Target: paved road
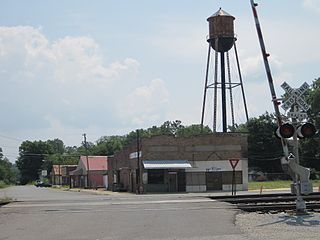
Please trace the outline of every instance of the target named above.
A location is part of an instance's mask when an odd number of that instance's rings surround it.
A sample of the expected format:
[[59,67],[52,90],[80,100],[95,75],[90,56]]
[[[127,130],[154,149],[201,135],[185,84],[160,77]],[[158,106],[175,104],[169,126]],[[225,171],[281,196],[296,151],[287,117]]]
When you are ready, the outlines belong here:
[[50,240],[92,240],[127,239],[201,239],[216,239],[223,240],[227,239],[244,240],[248,239],[234,224],[236,211],[226,204],[214,201],[203,197],[182,195],[178,194],[144,195],[121,194],[117,195],[95,195],[84,193],[68,192],[54,189],[38,188],[31,186],[9,188],[0,192],[0,197],[5,194],[16,199],[18,201],[0,208],[0,240],[16,240],[20,239],[31,240],[43,239]]

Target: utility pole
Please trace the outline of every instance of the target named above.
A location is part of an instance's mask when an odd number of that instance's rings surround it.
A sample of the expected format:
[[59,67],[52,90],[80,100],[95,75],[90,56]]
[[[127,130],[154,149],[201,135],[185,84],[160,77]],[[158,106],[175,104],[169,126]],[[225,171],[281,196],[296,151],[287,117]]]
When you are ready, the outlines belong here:
[[89,170],[90,170],[89,166],[88,153],[87,144],[86,137],[86,133],[83,134],[84,140],[84,145],[86,153],[87,170],[87,184],[90,189],[91,187],[91,186],[89,178]]
[[59,168],[59,184],[61,187],[61,168],[60,161],[58,166]]
[[143,194],[143,178],[142,163],[140,157],[140,152],[141,148],[140,143],[140,137],[139,130],[136,130],[137,138],[137,158],[139,173],[138,190],[138,192],[139,194]]

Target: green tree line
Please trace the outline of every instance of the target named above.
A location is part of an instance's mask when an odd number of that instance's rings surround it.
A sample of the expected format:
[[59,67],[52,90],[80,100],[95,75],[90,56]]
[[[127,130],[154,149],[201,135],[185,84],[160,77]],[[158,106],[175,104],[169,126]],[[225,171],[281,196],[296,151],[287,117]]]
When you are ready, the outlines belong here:
[[[42,169],[50,172],[52,168],[52,165],[59,164],[77,164],[79,159],[80,155],[91,155],[102,156],[107,155],[109,156],[122,149],[126,145],[136,140],[136,131],[133,131],[128,134],[123,136],[102,136],[95,142],[87,142],[86,148],[83,143],[81,146],[65,146],[62,140],[58,139],[43,141],[23,141],[19,148],[19,156],[16,164],[20,172],[20,181],[22,185],[33,181],[37,179]],[[149,137],[159,135],[172,135],[180,137],[183,136],[187,137],[189,136],[201,134],[201,129],[200,125],[196,125],[186,126],[182,125],[181,121],[178,120],[174,121],[166,121],[160,127],[155,126],[145,129],[139,129],[140,137]],[[211,133],[210,127],[204,127],[203,133]]]
[[5,157],[4,156],[1,147],[0,149],[0,188],[2,187],[16,182],[18,175],[18,171],[16,167]]
[[[272,173],[281,173],[282,171],[281,165],[279,159],[283,156],[281,142],[274,134],[277,127],[275,115],[267,113],[255,118],[251,118],[247,123],[238,125],[231,129],[232,131],[239,132],[248,132],[248,153],[249,167],[255,167],[265,172]],[[309,138],[299,140],[299,146],[300,164],[306,167],[311,168],[312,172],[312,177],[320,177],[320,141],[319,132],[317,132],[316,136]],[[305,95],[306,100],[310,106],[308,113],[309,118],[308,122],[313,123],[319,131],[320,127],[320,78],[314,80],[310,89]],[[282,116],[285,121],[287,116]]]

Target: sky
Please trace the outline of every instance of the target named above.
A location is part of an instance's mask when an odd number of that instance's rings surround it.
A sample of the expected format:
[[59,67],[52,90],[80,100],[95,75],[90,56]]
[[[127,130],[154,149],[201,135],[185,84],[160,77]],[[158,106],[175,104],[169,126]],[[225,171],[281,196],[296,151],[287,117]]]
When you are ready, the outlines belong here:
[[[266,112],[273,112],[269,88],[265,72],[249,0],[204,0],[200,1],[188,0],[148,0],[70,0],[66,1],[46,0],[0,0],[0,76],[1,90],[0,103],[1,107],[0,142],[4,155],[14,162],[18,155],[18,148],[24,140],[43,140],[59,138],[68,146],[79,146],[83,140],[82,134],[86,132],[88,141],[94,142],[102,136],[123,135],[135,129],[161,125],[164,121],[180,119],[184,125],[200,124],[208,46],[207,40],[208,32],[207,18],[221,8],[235,17],[235,32],[244,88],[250,117],[256,117]],[[311,84],[314,79],[320,77],[319,25],[320,15],[320,0],[256,0],[259,5],[257,9],[266,45],[277,94],[279,98],[284,92],[279,86],[286,81],[292,88],[298,88],[305,82]],[[240,88],[233,90],[236,123],[245,123],[245,118]],[[205,124],[212,126],[212,92],[209,90],[206,113]],[[239,82],[233,48],[230,52],[230,65],[232,81]],[[218,115],[217,128],[221,129],[220,107],[218,101]],[[212,60],[208,79],[212,81],[214,74]],[[228,107],[228,124],[230,124],[230,111]]]

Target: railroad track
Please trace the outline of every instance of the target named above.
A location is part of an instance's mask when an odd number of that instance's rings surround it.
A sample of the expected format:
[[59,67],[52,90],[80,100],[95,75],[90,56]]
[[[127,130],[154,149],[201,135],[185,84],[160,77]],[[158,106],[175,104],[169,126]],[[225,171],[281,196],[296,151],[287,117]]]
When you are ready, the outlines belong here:
[[[259,195],[244,195],[228,196],[210,197],[218,201],[227,202],[236,205],[237,208],[247,212],[259,212],[263,213],[270,212],[275,212],[292,211],[296,209],[296,196],[291,194],[267,194]],[[320,193],[310,193],[312,194],[303,197],[306,203],[306,207],[308,211],[320,212]]]

